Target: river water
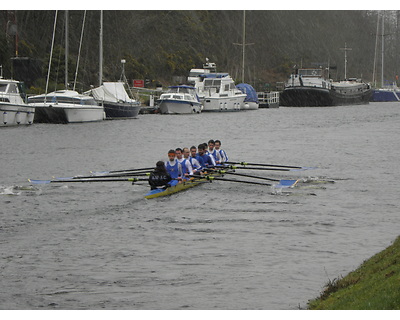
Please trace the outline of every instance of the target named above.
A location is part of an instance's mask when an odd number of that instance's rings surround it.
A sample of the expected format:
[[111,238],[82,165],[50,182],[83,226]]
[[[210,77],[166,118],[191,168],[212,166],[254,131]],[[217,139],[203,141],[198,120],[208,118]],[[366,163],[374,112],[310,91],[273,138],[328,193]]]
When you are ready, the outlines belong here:
[[[305,308],[308,300],[318,296],[326,283],[355,269],[365,260],[390,245],[399,234],[399,205],[398,182],[400,178],[400,105],[396,103],[370,103],[369,105],[320,108],[291,108],[265,109],[236,113],[207,113],[183,116],[143,115],[131,120],[69,125],[35,124],[29,127],[1,128],[0,205],[1,278],[0,309],[252,309],[285,310]],[[103,183],[30,185],[28,178],[43,179],[84,174],[94,171],[147,167],[162,159],[170,148],[197,145],[210,139],[220,139],[231,160],[314,167],[318,169],[292,172],[246,172],[271,177],[299,178],[313,183],[299,183],[298,187],[280,192],[269,187],[217,181],[166,198],[147,200],[143,198],[148,189],[147,185],[132,185],[128,182]]]

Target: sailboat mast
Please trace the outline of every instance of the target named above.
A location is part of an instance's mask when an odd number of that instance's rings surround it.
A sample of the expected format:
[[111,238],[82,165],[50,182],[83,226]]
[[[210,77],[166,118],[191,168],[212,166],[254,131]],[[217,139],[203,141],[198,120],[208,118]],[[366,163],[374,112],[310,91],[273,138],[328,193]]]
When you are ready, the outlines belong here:
[[384,85],[384,13],[382,13],[382,44],[381,61],[382,66],[381,77],[381,86],[383,89]]
[[103,85],[102,84],[103,74],[103,12],[101,9],[100,14],[100,32],[99,51],[99,86]]
[[243,35],[242,52],[242,83],[244,83],[245,73],[245,39],[246,32],[245,31],[245,10],[243,10]]
[[49,81],[51,67],[51,63],[52,59],[54,45],[56,28],[58,11],[56,9],[55,14],[53,29],[53,33],[51,47],[50,56],[49,61],[47,78],[46,83],[45,93],[45,97],[44,101],[46,104],[46,99],[48,91]]
[[68,28],[69,26],[68,18],[69,14],[67,9],[65,12],[65,88],[67,91],[68,87],[68,63],[69,45],[69,32]]

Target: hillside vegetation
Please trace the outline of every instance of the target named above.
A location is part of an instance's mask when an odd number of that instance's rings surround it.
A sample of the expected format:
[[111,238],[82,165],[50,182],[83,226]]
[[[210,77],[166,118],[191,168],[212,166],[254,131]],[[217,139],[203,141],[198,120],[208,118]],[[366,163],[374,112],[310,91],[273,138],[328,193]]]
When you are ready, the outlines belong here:
[[[217,64],[218,71],[228,72],[236,79],[241,79],[242,46],[238,45],[242,43],[243,11],[104,11],[104,79],[109,81],[119,79],[121,74],[121,59],[126,59],[125,70],[128,79],[146,79],[166,85],[172,83],[175,76],[187,76],[189,69],[202,66],[206,57]],[[333,67],[330,77],[337,79],[344,78],[344,51],[339,49],[346,45],[353,49],[348,52],[348,76],[359,77],[371,82],[374,62],[378,11],[273,11],[246,11],[246,82],[262,87],[266,84],[286,80],[294,65],[306,67],[324,65]],[[40,74],[42,82],[32,81],[31,85],[40,86],[46,76],[54,23],[55,11],[3,11],[0,19],[4,32],[0,34],[0,63],[4,68],[4,75],[9,76],[12,72],[10,57],[15,56],[15,37],[9,25],[16,24],[18,28],[18,56],[36,58],[40,63]],[[82,47],[78,80],[83,88],[98,83],[100,11],[87,11]],[[394,54],[397,48],[397,12],[386,12],[385,27],[385,44],[387,73],[386,78],[393,79],[397,73],[397,60]],[[70,82],[74,77],[84,11],[69,11],[69,45],[70,59],[69,76]],[[64,83],[64,11],[60,10],[58,16],[55,42],[56,47],[53,57],[53,81]]]

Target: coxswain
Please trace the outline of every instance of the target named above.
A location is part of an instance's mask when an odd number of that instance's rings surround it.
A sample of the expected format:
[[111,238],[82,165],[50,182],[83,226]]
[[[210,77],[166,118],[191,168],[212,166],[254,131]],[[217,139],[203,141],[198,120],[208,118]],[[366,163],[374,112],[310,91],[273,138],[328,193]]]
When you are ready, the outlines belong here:
[[175,150],[172,149],[168,151],[168,161],[166,161],[165,166],[167,171],[170,175],[173,180],[170,183],[171,187],[172,186],[176,185],[181,182],[182,178],[182,171],[180,163],[176,160],[176,154]]
[[181,148],[177,148],[175,149],[176,155],[176,159],[179,163],[181,165],[182,175],[182,179],[183,177],[186,181],[187,180],[193,175],[193,171],[192,167],[190,163],[187,159],[185,159],[183,155],[183,151]]
[[159,161],[156,163],[156,167],[152,173],[151,171],[149,178],[149,183],[152,191],[153,190],[159,188],[166,188],[170,186],[169,184],[172,179],[170,175],[167,171],[165,165],[164,161]]
[[211,139],[211,140],[208,141],[208,150],[206,152],[209,156],[213,157],[214,160],[217,165],[219,163],[217,155],[217,152],[215,148],[215,141]]
[[219,163],[224,163],[228,161],[228,157],[226,153],[223,149],[220,149],[221,145],[221,141],[219,140],[215,140],[215,149],[217,153],[217,156]]
[[197,152],[196,158],[199,162],[201,166],[205,169],[211,167],[215,167],[216,165],[215,161],[214,161],[213,157],[210,156],[206,154],[206,148],[203,143],[198,146],[198,154]]

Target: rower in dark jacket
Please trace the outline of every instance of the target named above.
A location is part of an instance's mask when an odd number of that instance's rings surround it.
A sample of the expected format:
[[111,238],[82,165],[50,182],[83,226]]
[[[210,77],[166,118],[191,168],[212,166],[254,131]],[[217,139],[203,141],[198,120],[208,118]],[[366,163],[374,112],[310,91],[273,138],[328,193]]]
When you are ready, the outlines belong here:
[[159,188],[165,188],[170,186],[169,183],[172,179],[170,175],[167,171],[165,165],[164,161],[159,161],[156,163],[156,167],[149,177],[149,183],[151,187],[151,191],[152,190]]

